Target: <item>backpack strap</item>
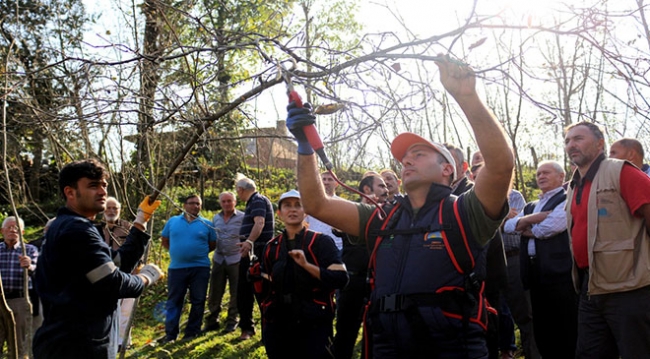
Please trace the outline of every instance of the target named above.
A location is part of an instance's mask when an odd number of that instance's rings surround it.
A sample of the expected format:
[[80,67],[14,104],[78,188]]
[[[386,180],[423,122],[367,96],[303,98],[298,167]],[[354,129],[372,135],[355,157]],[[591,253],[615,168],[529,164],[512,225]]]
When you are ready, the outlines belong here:
[[317,237],[321,235],[320,233],[309,230],[305,230],[304,239],[302,243],[302,248],[304,253],[309,253],[312,259],[313,265],[319,266],[317,257],[313,251],[314,250],[313,246]]
[[458,208],[458,203],[457,198],[451,198],[441,200],[439,215],[439,222],[443,228],[442,235],[444,243],[452,262],[459,273],[466,275],[474,275],[475,260],[471,252],[466,232],[462,222]]
[[[440,200],[438,221],[441,229],[441,234],[450,258],[457,271],[468,278],[465,289],[472,293],[476,293],[480,290],[481,284],[474,271],[475,261],[470,248],[467,235],[459,211],[457,197],[453,196]],[[386,210],[388,213],[385,219],[380,219],[377,208],[373,213],[366,227],[366,234],[367,242],[372,251],[369,266],[369,282],[374,290],[374,270],[376,258],[376,251],[382,239],[388,235],[410,234],[427,232],[429,227],[419,227],[402,230],[394,229],[402,210],[399,203]],[[371,240],[373,245],[370,247]]]
[[395,226],[403,210],[402,206],[398,203],[393,206],[392,204],[388,204],[383,208],[387,213],[386,218],[382,219],[379,213],[381,208],[377,208],[372,214],[365,231],[367,247],[371,253],[368,264],[367,281],[371,291],[374,290],[375,276],[374,269],[376,266],[376,252],[382,240],[386,234],[380,235],[378,233],[383,233],[387,230]]
[[[371,215],[369,220],[366,225],[365,232],[366,243],[369,252],[373,252],[378,242],[380,242],[382,237],[386,235],[392,234],[392,232],[386,231],[395,227],[403,209],[400,203],[394,204],[387,203],[381,208],[376,208]],[[380,217],[382,211],[387,214],[385,218]]]

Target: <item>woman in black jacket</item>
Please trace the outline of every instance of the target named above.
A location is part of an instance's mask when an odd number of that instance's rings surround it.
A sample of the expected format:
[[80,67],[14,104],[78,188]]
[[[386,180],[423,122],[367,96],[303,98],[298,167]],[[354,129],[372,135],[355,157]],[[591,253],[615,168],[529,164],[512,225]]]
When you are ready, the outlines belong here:
[[269,358],[333,358],[330,349],[333,333],[333,322],[335,310],[334,297],[335,290],[344,287],[348,280],[348,275],[337,248],[332,238],[325,234],[309,231],[304,222],[306,215],[300,201],[300,194],[293,190],[282,195],[278,203],[278,215],[285,225],[285,230],[266,244],[261,263],[262,275],[268,282],[270,289],[262,304],[262,338]]

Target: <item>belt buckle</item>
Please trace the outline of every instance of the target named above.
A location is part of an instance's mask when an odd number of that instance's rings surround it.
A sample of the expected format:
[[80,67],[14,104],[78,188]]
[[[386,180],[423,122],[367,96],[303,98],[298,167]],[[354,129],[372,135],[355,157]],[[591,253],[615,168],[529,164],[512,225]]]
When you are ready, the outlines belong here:
[[383,312],[394,312],[398,310],[399,306],[401,303],[401,296],[397,294],[390,294],[384,296],[380,298],[380,311]]

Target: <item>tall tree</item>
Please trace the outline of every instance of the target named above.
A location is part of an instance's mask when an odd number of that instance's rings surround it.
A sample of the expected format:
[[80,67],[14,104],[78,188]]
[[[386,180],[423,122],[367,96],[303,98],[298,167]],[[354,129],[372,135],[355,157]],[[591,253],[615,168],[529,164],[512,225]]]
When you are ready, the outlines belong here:
[[[9,105],[15,107],[16,111],[10,109],[8,121],[15,124],[17,129],[14,134],[19,141],[21,148],[30,159],[31,166],[23,166],[30,169],[29,175],[24,177],[28,184],[30,198],[35,202],[39,202],[41,198],[41,184],[42,167],[45,157],[48,136],[51,132],[50,124],[56,121],[58,115],[65,112],[68,106],[75,106],[72,100],[74,91],[70,89],[61,60],[66,57],[66,52],[79,47],[85,18],[83,5],[80,0],[65,1],[51,0],[38,3],[8,0],[0,3],[0,13],[4,15],[0,27],[0,47],[7,56],[15,61],[9,62],[8,73],[13,74],[13,91],[7,93]],[[66,49],[61,49],[57,44],[66,44]],[[76,118],[79,114],[75,116],[65,115],[71,119]]]

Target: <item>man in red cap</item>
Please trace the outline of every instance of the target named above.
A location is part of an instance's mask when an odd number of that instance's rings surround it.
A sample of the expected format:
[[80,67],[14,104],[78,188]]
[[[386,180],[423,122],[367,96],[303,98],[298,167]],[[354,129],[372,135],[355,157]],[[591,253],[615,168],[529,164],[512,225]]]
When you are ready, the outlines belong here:
[[[485,269],[484,249],[508,211],[507,196],[514,160],[502,128],[478,97],[475,87],[475,75],[470,68],[451,61],[437,62],[440,69],[441,81],[448,93],[453,96],[467,117],[484,158],[484,168],[473,189],[457,197],[451,195],[451,184],[456,176],[454,159],[445,147],[412,133],[402,133],[392,141],[391,151],[395,159],[402,163],[401,177],[406,195],[398,199],[397,204],[384,207],[386,215],[378,216],[374,206],[327,197],[321,183],[316,159],[302,129],[316,120],[308,109],[289,104],[287,126],[298,140],[298,181],[301,192],[311,194],[302,199],[307,213],[343,231],[365,240],[374,251],[371,258],[373,288],[366,319],[372,355],[380,358],[429,357],[487,358],[485,339],[485,305],[482,295],[480,279]],[[463,249],[473,267],[466,271],[461,263],[467,262],[457,255]],[[374,218],[386,218],[381,229],[374,232]]]

